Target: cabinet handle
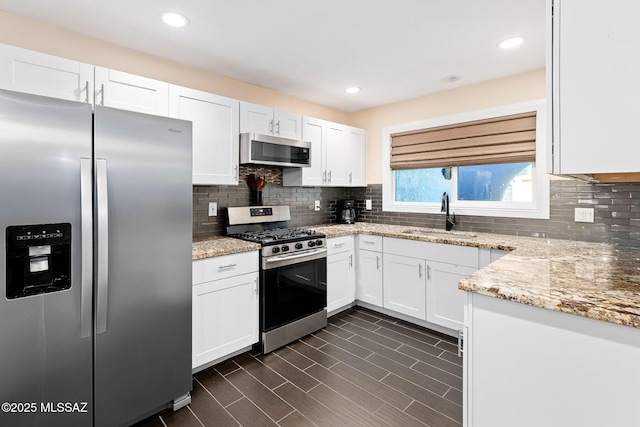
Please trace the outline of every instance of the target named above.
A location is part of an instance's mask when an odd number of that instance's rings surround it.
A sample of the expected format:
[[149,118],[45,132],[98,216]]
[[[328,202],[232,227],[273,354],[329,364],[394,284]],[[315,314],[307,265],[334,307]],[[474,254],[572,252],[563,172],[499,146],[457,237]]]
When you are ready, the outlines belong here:
[[345,243],[343,242],[339,243],[335,243],[334,245],[334,248],[342,248],[340,247],[344,246]]
[[100,105],[104,106],[104,100],[105,96],[104,91],[104,84],[101,84],[101,91],[100,89],[101,97],[101,101]]
[[349,183],[352,183],[352,177],[353,173],[351,171],[349,174]]
[[372,245],[376,243],[373,241],[369,241],[363,240],[362,242],[366,244],[369,244]]
[[423,277],[422,268],[422,264],[419,264],[419,278],[422,278]]
[[89,103],[89,81],[87,81],[85,82],[85,86],[86,96],[85,103]]
[[276,135],[280,135],[280,121],[277,121],[276,124]]
[[235,165],[234,168],[234,172],[235,180],[238,181],[239,179],[239,169],[238,165]]
[[462,328],[459,328],[458,331],[458,340],[457,344],[458,350],[458,357],[462,357],[464,351],[463,347],[464,333]]
[[328,182],[331,183],[331,176],[332,172],[331,169],[328,173]]
[[352,269],[353,265],[353,255],[350,255],[349,258],[349,265]]
[[376,256],[376,267],[378,271],[380,268],[380,257],[378,256]]
[[274,124],[273,120],[270,120],[269,124],[270,128],[269,127],[269,131],[272,135],[274,132]]
[[258,293],[258,281],[256,280],[254,280],[254,291],[257,295]]
[[431,266],[427,265],[427,280],[431,280],[430,271],[430,267]]
[[218,267],[218,269],[219,271],[232,269],[236,267],[236,264],[230,264],[226,265],[222,265]]
[[323,173],[322,183],[324,183],[322,184],[326,183],[326,177],[327,173],[325,170]]

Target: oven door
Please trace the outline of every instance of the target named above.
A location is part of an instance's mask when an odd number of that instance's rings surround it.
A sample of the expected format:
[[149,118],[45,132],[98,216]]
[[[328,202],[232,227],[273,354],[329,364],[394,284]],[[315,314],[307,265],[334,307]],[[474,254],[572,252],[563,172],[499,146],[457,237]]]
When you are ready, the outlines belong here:
[[326,281],[326,248],[325,248],[291,254],[262,258],[261,273],[261,331],[266,332],[325,309],[327,304]]

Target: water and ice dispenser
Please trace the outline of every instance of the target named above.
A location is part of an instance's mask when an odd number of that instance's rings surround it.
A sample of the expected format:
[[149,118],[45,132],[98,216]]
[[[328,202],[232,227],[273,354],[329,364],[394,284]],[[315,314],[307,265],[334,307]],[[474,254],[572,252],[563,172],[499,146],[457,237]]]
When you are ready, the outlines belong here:
[[12,299],[64,290],[71,288],[71,225],[67,223],[53,224],[12,226],[6,227],[6,299]]

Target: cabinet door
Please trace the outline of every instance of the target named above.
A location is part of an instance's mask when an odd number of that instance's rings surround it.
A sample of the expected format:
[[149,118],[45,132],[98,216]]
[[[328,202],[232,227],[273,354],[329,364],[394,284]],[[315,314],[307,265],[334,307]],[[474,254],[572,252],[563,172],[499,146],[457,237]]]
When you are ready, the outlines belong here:
[[327,309],[328,313],[352,303],[355,301],[355,272],[353,260],[353,250],[332,255],[327,257]]
[[239,152],[239,101],[187,88],[170,85],[170,117],[192,121],[193,131],[193,184],[208,185],[238,185]]
[[169,104],[168,99],[169,83],[100,67],[95,67],[95,103],[97,104],[124,110],[156,115],[163,116],[168,116]]
[[311,163],[311,167],[295,168],[284,168],[283,173],[283,186],[323,186],[325,182],[324,147],[326,136],[326,122],[322,120],[308,117],[303,117],[303,128],[302,139],[311,142],[311,150],[310,155]]
[[83,63],[6,45],[0,45],[0,88],[15,91],[80,102],[93,103],[94,67]]
[[567,174],[629,172],[636,172],[640,170],[637,159],[640,154],[640,146],[637,142],[637,136],[640,132],[640,123],[637,119],[640,80],[637,76],[640,63],[638,55],[630,53],[637,51],[640,29],[636,22],[640,12],[640,3],[629,0],[612,0],[604,6],[600,3],[592,1],[568,0],[554,1],[554,72],[553,85],[554,113],[556,128],[554,133],[555,155],[559,155],[559,169],[553,172]]
[[294,139],[298,140],[302,139],[302,122],[301,115],[279,110],[273,110],[274,135],[286,138]]
[[273,108],[256,104],[245,102],[240,102],[240,133],[245,133],[250,132],[268,135],[272,135],[274,126],[273,119]]
[[422,320],[426,320],[426,297],[425,280],[426,264],[424,260],[384,253],[383,262],[383,284],[384,282],[383,294],[384,308],[408,315]]
[[345,157],[346,151],[345,147],[346,141],[346,131],[343,125],[332,123],[328,123],[326,131],[327,133],[325,154],[326,152],[326,184],[330,186],[345,186],[347,183],[345,168],[346,161]]
[[192,367],[197,367],[215,360],[258,342],[258,273],[255,272],[225,279],[213,281],[193,286],[193,338]]
[[469,267],[450,264],[427,261],[426,304],[426,320],[433,323],[455,330],[463,327],[464,321],[464,307],[466,300],[466,293],[458,288],[458,282],[463,279],[474,273],[477,269]]
[[382,253],[364,250],[359,250],[357,261],[357,290],[356,295],[358,300],[381,307],[383,306],[383,282],[382,259]]
[[366,142],[366,130],[349,127],[347,130],[347,138],[345,150],[345,163],[347,186],[366,186],[366,169],[367,165]]

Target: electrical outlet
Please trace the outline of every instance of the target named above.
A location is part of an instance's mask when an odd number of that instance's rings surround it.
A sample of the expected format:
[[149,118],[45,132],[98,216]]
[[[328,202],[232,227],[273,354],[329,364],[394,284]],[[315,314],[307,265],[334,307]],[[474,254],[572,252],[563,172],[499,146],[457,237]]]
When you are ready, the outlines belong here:
[[314,210],[316,211],[320,211],[321,207],[320,205],[320,201],[318,200],[315,201]]
[[365,209],[368,210],[372,210],[372,200],[370,199],[366,199],[365,202]]
[[594,208],[575,208],[575,222],[594,223]]
[[217,216],[217,202],[209,202],[208,209],[208,216]]

